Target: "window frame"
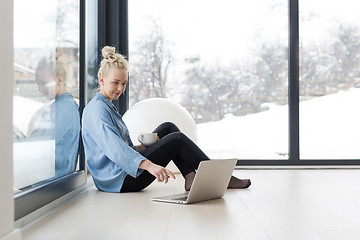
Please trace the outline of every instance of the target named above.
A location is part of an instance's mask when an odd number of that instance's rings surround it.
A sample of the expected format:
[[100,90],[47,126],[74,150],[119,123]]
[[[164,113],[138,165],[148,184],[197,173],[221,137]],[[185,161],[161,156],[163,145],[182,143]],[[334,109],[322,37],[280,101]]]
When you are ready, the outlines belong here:
[[[14,211],[14,220],[16,221],[50,203],[66,194],[71,192],[85,184],[87,180],[85,158],[82,142],[80,140],[79,165],[79,170],[67,175],[54,179],[52,179],[35,184],[27,189],[18,193],[14,194],[14,202],[15,206]],[[86,103],[86,78],[87,74],[86,57],[86,0],[79,0],[79,75],[79,102],[80,118],[82,115],[82,111]]]

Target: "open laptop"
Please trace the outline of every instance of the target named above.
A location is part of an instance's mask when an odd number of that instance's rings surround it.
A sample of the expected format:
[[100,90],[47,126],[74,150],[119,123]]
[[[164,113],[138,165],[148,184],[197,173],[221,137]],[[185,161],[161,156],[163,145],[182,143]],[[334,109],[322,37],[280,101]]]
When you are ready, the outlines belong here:
[[216,160],[202,161],[200,164],[189,192],[167,196],[154,198],[151,200],[155,201],[175,203],[182,204],[188,204],[208,200],[220,198],[224,196],[226,190],[235,166],[238,159],[218,159]]

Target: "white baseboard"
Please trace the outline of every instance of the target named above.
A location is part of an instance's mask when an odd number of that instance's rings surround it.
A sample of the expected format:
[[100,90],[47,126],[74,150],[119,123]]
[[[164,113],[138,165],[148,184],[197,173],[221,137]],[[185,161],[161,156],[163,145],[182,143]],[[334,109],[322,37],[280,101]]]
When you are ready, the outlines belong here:
[[90,175],[87,177],[87,181],[85,184],[71,192],[61,197],[50,203],[35,211],[20,219],[16,221],[15,222],[15,227],[17,228],[24,229],[30,226],[37,221],[47,216],[53,212],[60,208],[78,196],[85,190],[90,187],[94,184]]
[[14,229],[12,232],[4,236],[0,237],[0,240],[21,240],[21,230],[19,229]]

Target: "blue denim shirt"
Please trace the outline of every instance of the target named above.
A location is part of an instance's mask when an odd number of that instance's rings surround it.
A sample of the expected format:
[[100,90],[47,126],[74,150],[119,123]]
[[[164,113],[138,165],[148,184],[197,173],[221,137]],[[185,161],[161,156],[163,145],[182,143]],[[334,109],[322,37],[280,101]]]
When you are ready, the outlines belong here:
[[56,98],[52,104],[45,107],[41,114],[35,118],[35,128],[29,137],[29,140],[46,139],[55,139],[55,177],[59,177],[73,172],[76,168],[78,158],[78,154],[80,135],[80,116],[78,106],[73,97],[70,93],[64,93]]
[[80,136],[80,116],[78,106],[73,97],[70,93],[65,93],[56,98],[54,103],[55,109],[55,172],[55,176],[60,176],[65,175],[74,171],[76,167],[78,157],[78,153]]
[[134,146],[130,138],[128,130],[120,115],[113,104],[109,101],[101,93],[96,93],[95,97],[91,100],[84,110],[82,120],[82,134],[87,164],[93,178],[96,187],[100,190],[108,192],[120,192],[122,186],[125,178],[128,174],[135,178],[144,170],[138,168],[141,161],[146,160],[143,156],[133,149]]

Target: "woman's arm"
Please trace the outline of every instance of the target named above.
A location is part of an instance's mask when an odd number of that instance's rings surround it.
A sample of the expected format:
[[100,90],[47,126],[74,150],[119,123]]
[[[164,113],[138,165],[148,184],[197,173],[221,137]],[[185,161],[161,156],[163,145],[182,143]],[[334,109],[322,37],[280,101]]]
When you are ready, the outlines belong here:
[[175,179],[175,177],[173,173],[169,170],[159,165],[152,163],[150,160],[146,159],[140,163],[139,168],[147,171],[154,176],[155,176],[158,181],[159,182],[163,182],[167,183],[169,178],[171,177],[171,178]]

